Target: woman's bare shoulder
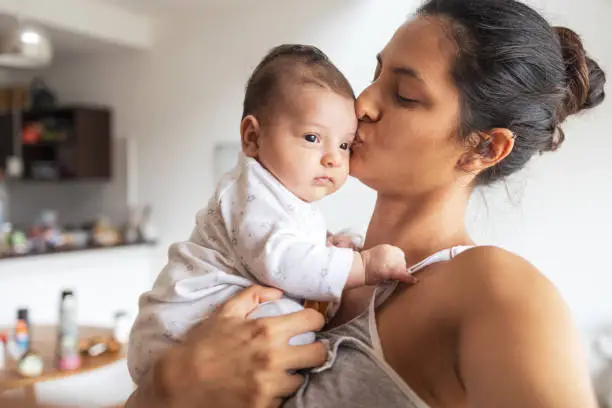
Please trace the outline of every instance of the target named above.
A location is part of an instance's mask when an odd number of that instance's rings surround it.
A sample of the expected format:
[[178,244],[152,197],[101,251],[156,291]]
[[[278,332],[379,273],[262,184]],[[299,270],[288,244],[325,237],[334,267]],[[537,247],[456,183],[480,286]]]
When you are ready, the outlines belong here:
[[457,334],[456,356],[461,380],[467,389],[474,406],[513,407],[524,406],[595,407],[593,395],[580,337],[575,327],[570,311],[555,287],[537,268],[519,256],[499,248],[489,247],[479,247],[465,252],[447,264],[446,291],[454,300]]
[[500,248],[491,246],[481,246],[469,250],[457,256],[446,265],[449,271],[446,277],[446,282],[449,286],[454,288],[455,296],[464,306],[467,313],[480,310],[484,307],[523,305],[537,300],[540,307],[549,310],[566,308],[555,286],[533,265],[518,255]]

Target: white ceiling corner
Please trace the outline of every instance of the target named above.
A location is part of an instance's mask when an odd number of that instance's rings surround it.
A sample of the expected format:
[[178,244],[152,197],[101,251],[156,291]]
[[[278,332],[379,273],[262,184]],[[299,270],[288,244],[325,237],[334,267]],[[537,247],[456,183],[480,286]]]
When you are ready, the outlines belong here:
[[[31,23],[37,24],[49,32],[54,46],[59,53],[79,53],[103,49],[116,50],[147,50],[152,46],[154,39],[154,19],[147,16],[131,12],[106,2],[94,0],[29,0],[23,3],[13,0],[0,0],[0,36],[10,27],[10,22],[19,14],[26,20]],[[94,20],[82,18],[88,15],[96,15]]]
[[90,1],[99,1],[112,4],[126,10],[151,16],[158,16],[173,11],[182,11],[210,5],[223,3],[230,0],[87,0]]

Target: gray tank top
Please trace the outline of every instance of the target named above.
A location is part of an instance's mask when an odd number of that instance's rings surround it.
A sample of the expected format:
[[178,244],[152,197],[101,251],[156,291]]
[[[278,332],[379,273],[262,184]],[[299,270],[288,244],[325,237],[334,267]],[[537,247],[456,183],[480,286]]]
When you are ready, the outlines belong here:
[[[367,310],[349,322],[319,334],[320,339],[328,346],[328,360],[324,365],[312,370],[307,374],[305,383],[295,395],[284,403],[283,408],[336,408],[340,407],[363,408],[383,407],[388,408],[430,408],[427,404],[420,398],[386,362],[383,355],[375,318],[375,309],[383,303],[395,290],[397,283],[379,286],[375,291]],[[447,261],[470,247],[455,247],[438,252],[410,268],[412,274],[434,263]]]

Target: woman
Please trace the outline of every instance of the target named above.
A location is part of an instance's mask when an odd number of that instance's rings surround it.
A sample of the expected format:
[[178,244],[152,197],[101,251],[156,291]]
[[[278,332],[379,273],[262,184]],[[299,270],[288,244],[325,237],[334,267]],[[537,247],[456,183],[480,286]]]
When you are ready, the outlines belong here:
[[[501,408],[530,407],[587,408],[596,406],[579,341],[567,310],[557,291],[534,267],[519,257],[495,247],[475,247],[465,228],[465,211],[473,187],[497,182],[522,168],[535,153],[557,150],[564,137],[560,125],[567,116],[597,105],[603,101],[605,77],[598,65],[586,55],[578,36],[566,28],[553,28],[533,10],[513,0],[429,0],[414,19],[401,27],[380,54],[373,83],[359,96],[356,105],[360,126],[351,161],[351,173],[379,193],[366,238],[366,248],[385,243],[402,247],[421,282],[415,286],[392,285],[349,291],[326,337],[331,346],[326,365],[312,373],[297,394],[283,404],[287,407],[450,407]],[[170,349],[159,361],[148,381],[142,384],[127,406],[165,406],[272,407],[299,388],[303,380],[288,370],[322,365],[327,359],[323,343],[291,348],[286,342],[293,334],[320,328],[324,321],[315,311],[305,311],[296,315],[250,321],[244,319],[257,302],[279,297],[278,290],[254,287],[235,297],[214,317],[191,331],[183,344]]]

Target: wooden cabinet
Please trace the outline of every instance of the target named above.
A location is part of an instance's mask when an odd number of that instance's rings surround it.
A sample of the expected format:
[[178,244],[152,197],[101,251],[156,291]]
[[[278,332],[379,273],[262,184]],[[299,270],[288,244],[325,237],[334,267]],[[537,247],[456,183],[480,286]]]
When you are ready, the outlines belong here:
[[89,180],[110,180],[112,176],[112,115],[110,109],[94,107],[60,107],[55,109],[16,112],[0,115],[0,166],[6,170],[11,157],[18,157],[21,161],[23,169],[20,179],[42,181]]

